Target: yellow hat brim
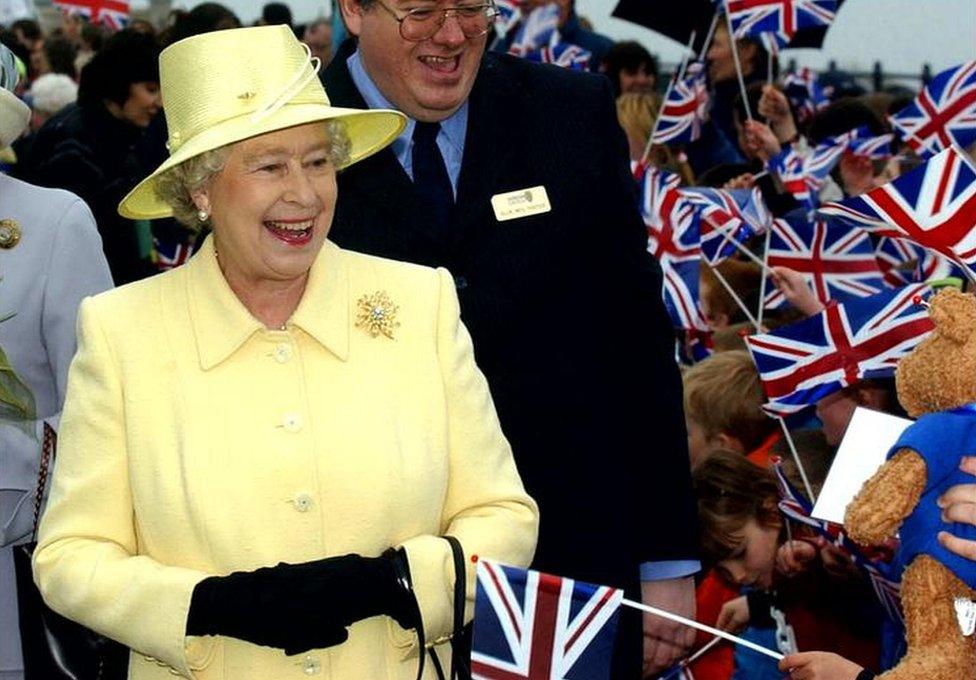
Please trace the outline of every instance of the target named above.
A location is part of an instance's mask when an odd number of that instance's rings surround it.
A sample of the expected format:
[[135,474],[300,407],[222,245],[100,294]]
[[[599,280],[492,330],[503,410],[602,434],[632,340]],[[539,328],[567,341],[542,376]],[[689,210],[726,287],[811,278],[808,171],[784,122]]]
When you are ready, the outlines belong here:
[[351,146],[348,159],[344,167],[370,156],[391,143],[404,129],[407,120],[403,114],[392,110],[364,110],[333,107],[318,103],[287,104],[262,120],[254,122],[250,113],[223,121],[193,136],[182,145],[148,177],[139,183],[120,203],[118,209],[119,214],[130,219],[156,219],[173,216],[172,208],[157,196],[154,182],[162,174],[189,159],[211,150],[260,135],[304,124],[338,119],[343,121]]
[[12,92],[0,87],[0,147],[4,147],[14,142],[28,125],[31,114],[29,106],[19,99]]

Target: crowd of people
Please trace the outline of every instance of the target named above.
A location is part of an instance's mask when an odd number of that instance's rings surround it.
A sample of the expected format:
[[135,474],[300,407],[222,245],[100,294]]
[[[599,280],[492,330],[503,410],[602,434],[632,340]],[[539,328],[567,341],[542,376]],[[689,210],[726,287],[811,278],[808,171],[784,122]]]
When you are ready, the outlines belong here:
[[[0,323],[0,347],[34,399],[15,422],[0,422],[0,680],[32,680],[17,606],[35,582],[48,607],[129,648],[127,677],[266,678],[325,672],[336,678],[436,677],[470,650],[457,618],[458,597],[472,604],[478,556],[625,590],[627,597],[729,632],[787,656],[780,662],[652,614],[622,611],[609,674],[613,678],[867,680],[895,665],[905,649],[903,628],[846,544],[781,510],[790,493],[817,497],[857,406],[903,416],[891,372],[825,385],[788,420],[775,414],[748,339],[796,326],[849,299],[805,270],[768,261],[772,223],[811,222],[811,205],[862,195],[919,166],[925,159],[893,133],[890,121],[917,93],[900,87],[870,94],[849,77],[786,74],[761,40],[733,36],[725,20],[715,21],[702,54],[695,135],[677,142],[656,136],[674,79],[644,45],[604,37],[566,0],[416,5],[400,0],[338,0],[346,39],[335,43],[329,19],[296,26],[287,5],[270,2],[253,28],[216,2],[173,13],[164,27],[136,19],[117,32],[73,12],[48,34],[28,18],[0,28],[0,221],[0,300],[17,315]],[[765,229],[724,238],[721,257],[701,257],[685,287],[694,310],[679,312],[666,294],[678,217],[650,194],[659,179],[675,192],[714,190],[760,203]],[[861,298],[909,281],[965,286],[949,262],[926,270],[923,250],[882,270]],[[853,137],[886,141],[883,153],[843,143],[828,174],[799,192],[781,163]],[[15,547],[36,540],[32,568],[15,562]]]

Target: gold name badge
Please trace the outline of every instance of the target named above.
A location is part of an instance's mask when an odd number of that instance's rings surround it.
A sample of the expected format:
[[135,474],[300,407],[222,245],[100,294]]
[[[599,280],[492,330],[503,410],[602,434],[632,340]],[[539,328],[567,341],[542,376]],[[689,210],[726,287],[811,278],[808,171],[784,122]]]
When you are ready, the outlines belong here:
[[551,211],[551,205],[545,187],[540,185],[533,187],[495,195],[490,199],[496,219],[500,222],[539,214]]

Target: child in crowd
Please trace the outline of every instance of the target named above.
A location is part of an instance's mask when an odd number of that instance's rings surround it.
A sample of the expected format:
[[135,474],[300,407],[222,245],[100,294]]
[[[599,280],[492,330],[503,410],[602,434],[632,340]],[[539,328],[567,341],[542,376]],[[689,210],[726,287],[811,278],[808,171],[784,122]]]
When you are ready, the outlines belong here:
[[754,364],[747,351],[734,350],[716,354],[688,369],[683,375],[685,416],[689,439],[689,453],[693,468],[702,462],[714,448],[734,451],[760,465],[768,465],[770,449],[779,436],[775,420],[768,417],[761,408],[764,400],[761,384]]
[[[699,301],[701,311],[711,330],[716,331],[747,320],[744,312],[711,268],[703,265],[700,270],[699,281]],[[758,306],[761,281],[761,270],[756,263],[729,258],[717,265],[716,269],[744,304],[754,313]]]
[[828,443],[833,446],[839,445],[844,435],[856,408],[860,406],[902,417],[908,417],[897,399],[894,378],[862,379],[847,387],[822,398],[816,404],[816,414],[822,425],[824,434]]
[[[698,504],[703,557],[724,580],[748,589],[747,594],[726,603],[718,617],[718,626],[733,631],[743,630],[749,624],[772,628],[776,619],[782,617],[792,630],[798,649],[836,650],[862,668],[877,669],[879,649],[877,639],[879,613],[868,586],[858,577],[835,577],[816,562],[791,579],[777,573],[777,557],[788,536],[818,543],[807,529],[793,525],[789,530],[778,509],[779,490],[772,471],[758,467],[733,452],[714,452],[693,471]],[[763,662],[767,668],[763,671],[757,666],[741,677],[774,677],[771,663]],[[807,473],[821,481],[826,471],[809,469]]]
[[[683,375],[685,416],[689,437],[689,453],[693,469],[704,462],[713,451],[724,450],[734,453],[750,465],[765,466],[769,464],[769,451],[779,437],[775,422],[762,411],[764,397],[757,372],[750,356],[746,350],[732,350],[716,354],[688,369]],[[696,589],[697,619],[705,624],[715,625],[722,606],[739,595],[739,586],[720,578],[713,572],[706,570]],[[732,666],[732,649],[725,647],[714,650],[693,666],[696,677],[720,679],[730,677]]]

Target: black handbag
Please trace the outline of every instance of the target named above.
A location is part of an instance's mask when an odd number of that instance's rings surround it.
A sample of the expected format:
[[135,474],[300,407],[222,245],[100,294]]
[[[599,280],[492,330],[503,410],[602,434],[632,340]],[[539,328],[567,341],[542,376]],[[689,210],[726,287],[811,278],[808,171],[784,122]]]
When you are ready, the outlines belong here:
[[124,680],[127,676],[128,648],[58,614],[46,606],[33,580],[31,561],[35,547],[40,508],[56,443],[56,433],[45,422],[42,454],[34,505],[33,532],[31,542],[14,548],[19,620],[24,666],[25,680]]

